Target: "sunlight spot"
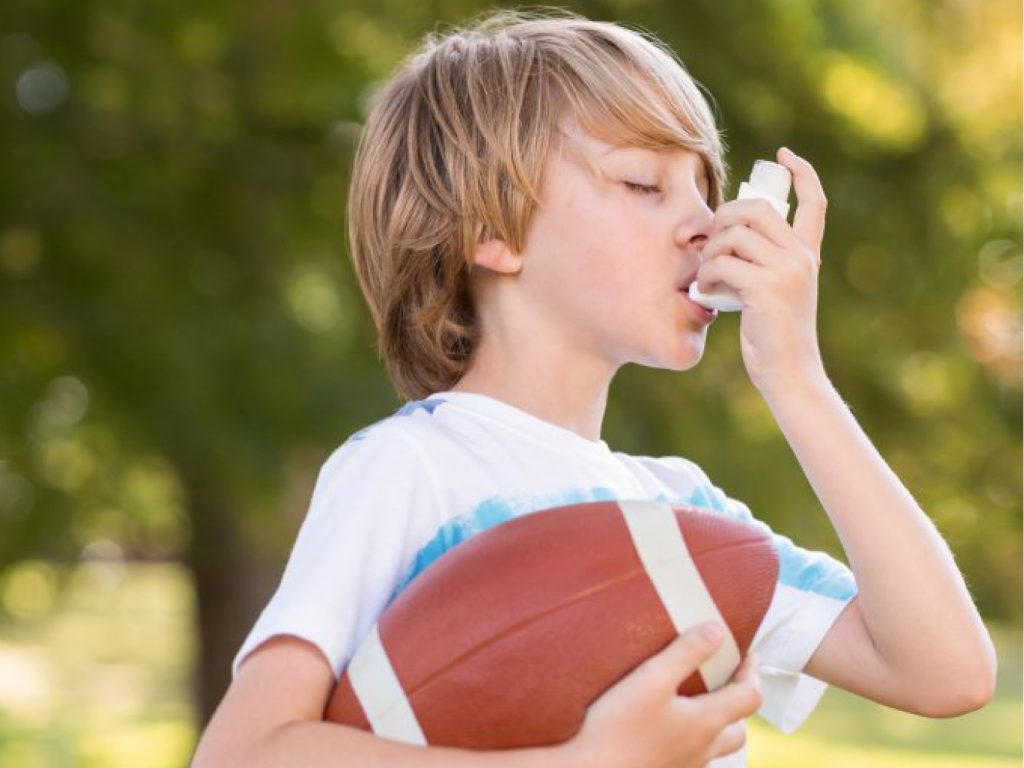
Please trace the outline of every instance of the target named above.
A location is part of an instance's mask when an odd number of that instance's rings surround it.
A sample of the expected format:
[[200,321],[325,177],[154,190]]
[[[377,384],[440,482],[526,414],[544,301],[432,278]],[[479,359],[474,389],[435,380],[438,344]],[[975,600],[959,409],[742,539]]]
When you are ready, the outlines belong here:
[[24,621],[38,619],[48,614],[54,606],[57,588],[57,571],[51,564],[37,560],[24,560],[10,568],[2,583],[2,599],[5,610],[16,619]]

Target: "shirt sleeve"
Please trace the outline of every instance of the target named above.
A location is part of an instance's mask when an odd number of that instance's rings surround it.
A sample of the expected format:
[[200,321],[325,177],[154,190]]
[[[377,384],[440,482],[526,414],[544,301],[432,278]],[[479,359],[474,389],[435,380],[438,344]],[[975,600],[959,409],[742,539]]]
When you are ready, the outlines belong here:
[[757,653],[762,683],[763,703],[758,713],[781,732],[790,733],[801,726],[818,704],[827,687],[826,683],[803,673],[803,669],[836,620],[858,592],[853,574],[847,565],[825,553],[807,550],[796,545],[788,537],[775,533],[768,525],[754,517],[747,505],[726,495],[721,488],[714,486],[700,467],[692,462],[676,456],[652,460],[660,465],[658,474],[663,481],[671,472],[677,476],[688,474],[696,479],[682,494],[682,502],[706,508],[755,526],[771,537],[778,553],[779,574],[771,603],[750,647]]
[[746,505],[723,494],[720,489],[712,486],[730,515],[761,528],[770,534],[775,544],[779,560],[779,574],[772,600],[750,648],[758,654],[761,677],[765,694],[759,714],[782,732],[789,733],[799,728],[817,706],[827,687],[825,682],[803,673],[803,669],[830,629],[857,592],[853,574],[845,564],[822,552],[809,551],[794,544],[791,539],[774,532],[763,522],[755,519]]
[[231,671],[234,678],[244,658],[270,637],[285,634],[303,638],[318,648],[327,659],[337,680],[364,636],[385,607],[392,590],[408,564],[414,532],[436,516],[439,505],[432,475],[422,453],[411,437],[392,427],[375,425],[354,435],[327,459],[318,476],[308,510],[299,531],[279,585],[234,658]]

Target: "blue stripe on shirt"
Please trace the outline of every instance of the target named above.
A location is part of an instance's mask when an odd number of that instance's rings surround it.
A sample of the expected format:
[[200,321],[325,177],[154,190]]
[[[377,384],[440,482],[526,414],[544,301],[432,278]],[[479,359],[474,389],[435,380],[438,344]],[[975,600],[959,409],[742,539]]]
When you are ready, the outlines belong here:
[[797,546],[788,538],[773,531],[764,523],[754,518],[746,506],[724,497],[703,486],[697,486],[686,503],[712,510],[734,519],[754,525],[772,537],[779,557],[779,583],[800,590],[843,601],[847,601],[858,592],[856,583],[848,567],[825,553],[807,550]]
[[[419,401],[410,401],[394,412],[390,418],[398,416],[407,416],[413,414],[419,410],[423,410],[432,416],[434,411],[438,406],[447,402],[444,398],[432,397],[427,399]],[[356,442],[365,438],[369,432],[379,425],[387,421],[387,417],[378,421],[352,434],[345,443]]]
[[[710,510],[739,521],[753,525],[771,536],[779,556],[779,583],[794,588],[845,602],[857,593],[856,583],[847,567],[824,553],[810,551],[796,546],[790,539],[774,532],[764,523],[754,518],[745,505],[724,500],[704,486],[697,486],[688,498],[670,498],[660,493],[655,500],[683,504]],[[492,497],[478,504],[470,514],[447,521],[429,542],[419,550],[406,574],[388,599],[388,605],[417,577],[448,551],[479,533],[520,515],[565,505],[622,498],[607,488],[595,487],[586,490],[573,489],[552,497]]]
[[610,500],[618,498],[609,488],[595,487],[588,489],[572,489],[561,494],[549,497],[522,496],[518,497],[492,497],[481,502],[467,515],[454,518],[445,523],[428,543],[420,549],[407,573],[388,600],[389,604],[422,572],[449,550],[477,534],[513,518],[536,511],[580,503]]

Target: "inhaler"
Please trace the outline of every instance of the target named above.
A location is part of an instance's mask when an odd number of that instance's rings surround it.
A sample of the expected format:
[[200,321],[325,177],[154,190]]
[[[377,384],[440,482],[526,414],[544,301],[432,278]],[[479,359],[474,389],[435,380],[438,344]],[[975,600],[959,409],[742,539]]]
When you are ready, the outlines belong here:
[[[788,199],[792,178],[789,169],[775,162],[758,159],[754,163],[749,180],[741,184],[737,199],[746,199],[761,198],[767,200],[784,219],[788,216],[789,206]],[[688,291],[689,298],[704,307],[721,311],[739,311],[743,309],[743,305],[737,293],[726,286],[708,293],[701,293],[698,289],[698,284],[694,280]]]

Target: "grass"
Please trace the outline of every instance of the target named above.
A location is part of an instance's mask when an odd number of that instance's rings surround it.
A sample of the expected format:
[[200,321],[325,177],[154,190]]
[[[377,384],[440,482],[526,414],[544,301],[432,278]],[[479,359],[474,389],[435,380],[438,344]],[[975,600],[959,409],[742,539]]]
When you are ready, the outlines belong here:
[[[195,650],[192,584],[185,569],[172,564],[121,565],[95,563],[67,572],[67,588],[56,588],[62,574],[47,564],[33,563],[9,574],[0,585],[0,600],[20,619],[0,626],[0,768],[169,768],[186,765],[197,737],[189,683]],[[782,735],[756,717],[750,721],[748,749],[750,768],[1002,768],[1022,764],[1021,641],[1019,630],[992,626],[1000,657],[1000,676],[996,699],[981,711],[950,720],[930,720],[890,709],[831,688],[807,724],[793,735]]]

